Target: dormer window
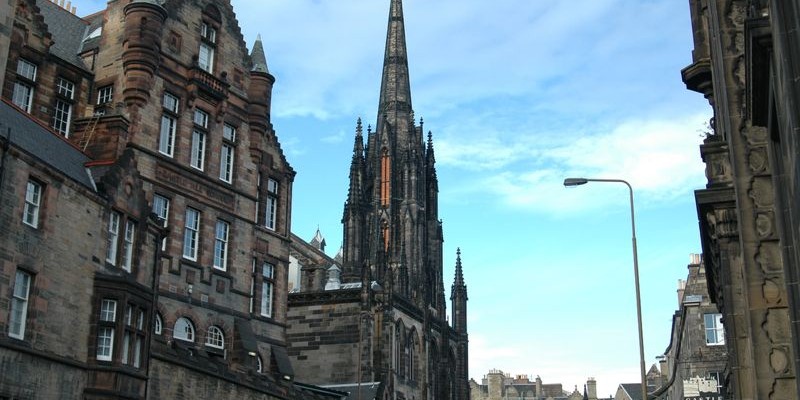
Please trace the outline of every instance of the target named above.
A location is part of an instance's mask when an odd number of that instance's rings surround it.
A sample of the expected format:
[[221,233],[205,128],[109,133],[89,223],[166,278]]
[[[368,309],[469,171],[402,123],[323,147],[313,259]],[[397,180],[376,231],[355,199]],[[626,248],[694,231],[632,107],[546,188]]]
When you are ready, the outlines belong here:
[[198,66],[207,72],[213,73],[214,56],[216,40],[216,29],[205,21],[201,23],[201,38],[198,56]]
[[12,97],[12,102],[25,111],[30,113],[32,106],[32,101],[37,72],[37,66],[29,61],[20,58],[17,63],[17,81],[15,82]]

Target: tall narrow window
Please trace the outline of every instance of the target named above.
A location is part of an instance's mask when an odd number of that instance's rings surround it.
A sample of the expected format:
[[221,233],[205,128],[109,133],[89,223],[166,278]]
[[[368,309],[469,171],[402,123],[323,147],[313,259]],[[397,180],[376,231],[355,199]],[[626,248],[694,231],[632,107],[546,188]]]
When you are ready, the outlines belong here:
[[37,72],[37,66],[29,61],[20,58],[17,63],[17,79],[15,82],[12,97],[12,102],[25,111],[30,113],[31,109],[35,83]]
[[183,245],[183,257],[195,261],[197,260],[198,239],[200,224],[200,212],[191,208],[187,208],[185,216],[184,247]]
[[278,191],[278,181],[270,178],[268,180],[266,204],[265,213],[265,225],[268,229],[275,230],[277,225]]
[[133,304],[128,304],[126,311],[124,323],[124,332],[123,336],[121,360],[123,365],[129,365],[135,368],[139,368],[141,364],[141,355],[143,347],[144,337],[144,320],[145,310]]
[[216,28],[205,22],[201,22],[201,38],[198,56],[198,66],[202,69],[210,73],[213,73],[214,56],[216,39]]
[[9,331],[8,333],[10,337],[22,340],[24,337],[26,322],[31,279],[31,275],[21,270],[16,270],[11,306],[9,317]]
[[262,284],[261,315],[267,317],[271,317],[272,313],[274,274],[274,265],[265,261],[262,267],[262,276],[263,280]]
[[160,128],[159,145],[159,152],[172,158],[174,154],[174,145],[178,119],[179,105],[179,100],[177,96],[165,92],[163,98],[163,108]]
[[74,95],[74,84],[66,79],[59,77],[57,81],[57,97],[55,102],[52,125],[53,129],[68,138],[72,111],[72,102]]
[[40,205],[41,201],[42,185],[34,181],[28,180],[26,188],[25,203],[23,213],[23,222],[28,225],[34,228],[38,227]]
[[122,253],[121,267],[129,272],[131,271],[133,251],[134,244],[135,228],[135,224],[132,220],[127,220],[125,227],[125,232],[123,244]]
[[108,299],[103,299],[101,303],[100,314],[97,331],[96,354],[96,359],[104,361],[111,361],[113,354],[113,347],[116,317],[116,300]]
[[112,211],[110,214],[107,229],[108,234],[107,241],[107,250],[106,261],[112,265],[116,265],[117,252],[119,232],[120,213]]
[[[155,194],[153,200],[153,211],[156,215],[162,222],[162,226],[166,228],[168,226],[169,210],[169,206],[170,202],[168,198]],[[165,237],[162,242],[162,251],[166,250],[166,242],[167,238]]]
[[390,194],[390,161],[389,154],[387,149],[383,149],[381,157],[381,170],[380,193],[381,205],[385,207],[389,206]]
[[387,224],[385,220],[382,225],[382,236],[384,244],[384,250],[387,251],[389,246],[390,240],[390,236],[388,222]]
[[234,152],[236,136],[236,128],[228,124],[223,124],[223,142],[220,153],[220,168],[219,179],[227,183],[231,183],[232,179],[234,163]]
[[194,129],[192,137],[191,160],[190,165],[195,168],[199,170],[203,170],[204,166],[205,137],[205,133]]
[[706,345],[725,345],[724,330],[721,320],[722,315],[718,313],[710,313],[704,314],[704,318],[706,339]]
[[226,270],[228,250],[228,244],[229,224],[224,221],[218,220],[216,224],[215,231],[214,261],[214,268]]
[[206,135],[205,130],[208,125],[208,114],[200,110],[195,110],[193,119],[195,126],[192,135],[192,139],[190,161],[191,166],[199,170],[204,170],[204,158],[206,143]]

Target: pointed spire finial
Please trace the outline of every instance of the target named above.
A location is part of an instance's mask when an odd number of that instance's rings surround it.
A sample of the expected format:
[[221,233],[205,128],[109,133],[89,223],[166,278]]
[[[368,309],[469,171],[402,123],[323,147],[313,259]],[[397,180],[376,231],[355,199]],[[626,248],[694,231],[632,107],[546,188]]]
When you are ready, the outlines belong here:
[[387,32],[383,71],[379,103],[378,129],[381,130],[381,121],[386,117],[394,126],[400,116],[403,120],[412,112],[410,84],[402,4],[401,0],[391,0]]
[[460,246],[457,250],[456,266],[454,287],[463,287],[464,285],[463,271],[461,259],[461,253]]
[[250,56],[253,65],[252,66],[251,71],[265,73],[269,73],[267,65],[266,59],[260,34],[258,34],[255,42]]
[[357,121],[356,132],[357,136],[362,136],[362,121],[360,117],[358,117]]

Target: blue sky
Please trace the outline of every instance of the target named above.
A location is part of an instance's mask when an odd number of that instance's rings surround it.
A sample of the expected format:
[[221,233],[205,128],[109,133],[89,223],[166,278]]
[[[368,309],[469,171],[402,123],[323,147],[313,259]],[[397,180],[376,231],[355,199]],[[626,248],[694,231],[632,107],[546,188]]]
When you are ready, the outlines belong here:
[[[698,148],[710,110],[702,96],[685,90],[679,71],[691,62],[691,31],[687,0],[493,0],[404,0],[404,7],[414,110],[433,133],[440,184],[440,216],[444,222],[446,290],[451,285],[456,249],[460,246],[469,295],[470,376],[478,381],[490,369],[541,377],[545,383],[561,383],[569,390],[595,376],[600,395],[613,394],[618,384],[640,381],[627,188],[620,184],[592,184],[569,190],[561,186],[565,176],[626,179],[634,185],[647,367],[668,346],[672,315],[677,306],[677,281],[686,276],[690,253],[700,252],[693,192],[706,184]],[[375,125],[389,0],[236,0],[232,1],[249,48],[261,33],[270,70],[277,80],[273,94],[272,120],[286,156],[297,172],[293,193],[293,232],[311,240],[318,226],[327,239],[331,256],[340,248],[341,220],[356,119]],[[99,10],[105,3],[97,0],[75,0],[79,16]]]

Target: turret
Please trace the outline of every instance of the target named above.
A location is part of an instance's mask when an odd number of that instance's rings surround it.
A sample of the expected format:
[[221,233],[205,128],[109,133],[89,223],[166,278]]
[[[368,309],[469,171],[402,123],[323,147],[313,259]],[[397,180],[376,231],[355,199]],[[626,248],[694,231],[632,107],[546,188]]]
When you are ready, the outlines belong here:
[[342,219],[343,227],[343,247],[342,252],[345,257],[342,261],[343,267],[343,281],[348,282],[355,280],[358,276],[358,263],[366,255],[364,251],[365,239],[365,220],[366,206],[364,188],[365,170],[364,146],[361,117],[357,121],[351,164],[349,173],[350,183]]
[[254,150],[263,148],[261,145],[264,134],[270,130],[271,97],[273,86],[275,82],[274,76],[269,73],[260,34],[254,44],[250,57],[252,64],[250,74],[250,83],[247,92],[249,101],[248,110],[249,123],[251,134],[251,146]]
[[167,16],[167,12],[162,6],[151,0],[136,0],[125,6],[124,11],[125,16],[124,29],[125,46],[122,58],[125,80],[123,95],[126,105],[144,106],[149,99],[155,73],[160,61],[160,46],[164,22]]

